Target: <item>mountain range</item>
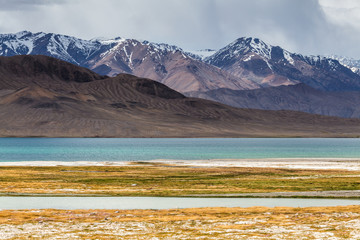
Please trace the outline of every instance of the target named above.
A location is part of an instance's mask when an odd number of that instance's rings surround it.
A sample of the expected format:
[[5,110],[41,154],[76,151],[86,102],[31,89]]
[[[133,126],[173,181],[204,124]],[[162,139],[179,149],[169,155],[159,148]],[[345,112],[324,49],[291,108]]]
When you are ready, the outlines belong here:
[[341,64],[336,60],[318,56],[306,56],[291,53],[277,46],[271,46],[256,38],[240,38],[204,60],[210,64],[216,66],[231,73],[236,76],[254,81],[264,87],[273,86],[292,85],[302,83],[314,88],[325,91],[337,91],[360,90],[360,76]]
[[355,62],[337,57],[306,56],[292,53],[278,46],[272,46],[256,38],[240,38],[221,49],[217,51],[208,49],[203,51],[189,52],[175,46],[123,38],[82,40],[74,37],[50,33],[33,33],[25,31],[14,34],[0,34],[0,55],[4,56],[25,55],[44,55],[54,57],[89,69],[101,75],[115,76],[120,73],[126,73],[155,80],[187,96],[198,97],[212,100],[236,107],[244,107],[274,110],[292,110],[343,117],[360,117],[358,107],[359,103],[360,77],[356,72]]
[[119,74],[114,77],[100,75],[88,69],[60,60],[46,56],[32,56],[23,55],[10,57],[0,57],[0,137],[7,137],[157,137],[296,137],[360,137],[360,120],[324,116],[292,111],[272,111],[234,108],[220,103],[196,98],[189,98],[165,85],[149,79],[136,77],[128,74]]
[[250,81],[240,79],[233,76],[222,70],[198,60],[193,54],[185,52],[178,47],[165,44],[161,44],[151,43],[147,41],[140,41],[133,39],[127,39],[117,38],[109,40],[102,40],[98,39],[88,40],[83,40],[73,37],[49,33],[33,33],[25,31],[15,34],[6,34],[0,35],[0,56],[28,55],[40,55],[51,56],[92,70],[99,74],[104,75],[114,76],[120,73],[127,73],[142,77],[150,78],[165,84],[173,89],[181,92],[200,91],[215,89],[219,86],[232,89],[248,89],[257,88],[258,85]]

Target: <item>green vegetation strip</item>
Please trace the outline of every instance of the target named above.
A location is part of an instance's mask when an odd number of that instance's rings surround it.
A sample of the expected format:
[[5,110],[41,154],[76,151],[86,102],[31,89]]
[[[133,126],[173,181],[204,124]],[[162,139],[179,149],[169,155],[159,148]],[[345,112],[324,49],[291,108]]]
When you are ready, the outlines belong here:
[[288,169],[216,167],[210,168],[199,168],[158,164],[135,164],[126,166],[118,166],[58,167],[0,167],[0,195],[30,195],[35,194],[52,195],[96,195],[119,196],[183,196],[207,194],[226,194],[249,193],[284,192],[313,191],[323,191],[360,190],[360,172],[336,170],[310,170]]

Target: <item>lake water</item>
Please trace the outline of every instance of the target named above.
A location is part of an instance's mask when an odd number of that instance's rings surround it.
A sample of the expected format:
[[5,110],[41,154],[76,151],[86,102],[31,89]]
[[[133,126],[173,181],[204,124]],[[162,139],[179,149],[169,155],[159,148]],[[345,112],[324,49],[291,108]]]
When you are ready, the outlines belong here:
[[87,138],[0,138],[0,162],[37,161],[139,161],[144,160],[167,159],[195,160],[204,159],[235,159],[260,158],[360,158],[360,139],[328,139],[314,138],[310,139],[302,138],[256,138],[252,139],[238,138],[227,139],[215,138],[185,139],[187,138],[173,139],[166,138],[160,139],[119,138],[117,139]]
[[321,199],[277,198],[276,199],[270,198],[197,198],[153,197],[0,197],[0,210],[19,209],[163,209],[184,208],[207,207],[249,207],[256,206],[275,207],[279,206],[288,207],[305,207],[328,206],[335,206],[358,205],[360,202],[359,200],[335,199]]

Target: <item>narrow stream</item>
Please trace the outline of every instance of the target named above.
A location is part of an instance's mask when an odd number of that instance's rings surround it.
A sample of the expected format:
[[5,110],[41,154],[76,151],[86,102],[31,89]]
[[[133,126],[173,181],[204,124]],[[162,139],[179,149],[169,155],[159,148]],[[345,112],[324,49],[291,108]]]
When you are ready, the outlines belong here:
[[7,210],[11,209],[15,210],[24,209],[161,209],[184,208],[215,207],[251,207],[255,206],[276,207],[300,207],[333,206],[360,205],[360,200],[340,199],[311,199],[289,198],[188,198],[166,197],[0,197],[0,210]]

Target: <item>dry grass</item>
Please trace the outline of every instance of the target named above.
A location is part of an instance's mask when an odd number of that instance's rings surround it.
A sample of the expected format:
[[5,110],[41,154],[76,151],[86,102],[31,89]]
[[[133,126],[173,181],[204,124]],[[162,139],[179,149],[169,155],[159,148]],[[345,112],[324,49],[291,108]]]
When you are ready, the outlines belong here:
[[70,211],[66,210],[36,210],[0,211],[0,239],[73,239],[77,238],[86,239],[360,239],[360,206],[354,206],[342,207],[287,208],[283,207],[273,208],[258,207],[246,208],[210,208],[163,210],[77,210]]
[[271,192],[323,191],[332,190],[360,190],[360,172],[335,170],[303,170],[252,168],[219,167],[209,168],[199,168],[153,164],[136,164],[128,166],[111,167],[105,166],[83,167],[0,167],[0,193],[4,195],[19,194],[65,194],[107,195],[128,196],[183,196],[195,194],[213,194]]

